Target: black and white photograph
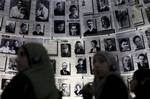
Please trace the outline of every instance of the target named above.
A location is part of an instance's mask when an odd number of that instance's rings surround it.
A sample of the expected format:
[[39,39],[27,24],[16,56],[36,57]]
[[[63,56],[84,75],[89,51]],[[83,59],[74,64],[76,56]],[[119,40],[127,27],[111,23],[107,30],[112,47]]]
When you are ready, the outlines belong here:
[[44,24],[35,24],[34,27],[33,35],[40,36],[44,36],[44,32],[45,26]]
[[149,22],[150,24],[150,7],[145,7],[145,11]]
[[109,16],[102,16],[101,19],[101,24],[102,30],[106,30],[111,28],[111,17]]
[[101,17],[97,18],[96,23],[97,21],[97,26],[98,28],[97,27],[98,35],[102,35],[114,33],[115,31],[113,28],[112,22],[111,15],[107,14],[103,15]]
[[31,0],[11,0],[10,7],[10,11],[9,16],[10,18],[21,19],[29,19],[30,15],[30,10]]
[[146,53],[139,53],[136,58],[137,58],[137,65],[138,69],[142,69],[149,68],[149,65],[147,55]]
[[79,57],[77,60],[77,65],[75,66],[76,70],[76,73],[79,74],[83,74],[87,73],[86,59],[82,57]]
[[0,71],[4,72],[6,63],[6,56],[4,55],[0,55]]
[[74,86],[74,92],[75,96],[82,96],[81,91],[81,90],[83,87],[83,83],[76,83]]
[[77,5],[73,4],[69,6],[69,19],[79,19],[79,6]]
[[93,76],[93,57],[89,57],[90,68],[90,72]]
[[106,38],[108,39],[104,39],[105,52],[106,51],[116,51],[117,50],[116,46],[116,43],[115,38]]
[[0,0],[0,10],[4,10],[5,0]]
[[16,23],[15,21],[6,21],[5,32],[8,33],[13,33],[14,34],[15,33]]
[[134,70],[134,66],[132,58],[132,56],[128,55],[127,56],[123,56],[122,59],[123,72],[127,72],[132,71]]
[[27,23],[20,23],[19,30],[19,34],[24,35],[28,35],[29,31],[29,24]]
[[80,24],[78,23],[69,23],[69,35],[72,36],[80,36]]
[[36,7],[36,21],[47,22],[48,22],[49,16],[49,0],[37,0]]
[[70,71],[71,70],[70,67],[70,63],[68,62],[62,62],[61,66],[60,75],[70,75],[71,74]]
[[63,1],[56,1],[58,2],[54,1],[54,16],[65,16],[65,2]]
[[65,21],[63,20],[54,20],[54,32],[57,34],[62,34],[63,33],[64,35],[65,31]]
[[150,3],[150,0],[143,0],[143,1],[145,4]]
[[6,86],[10,83],[11,79],[3,78],[2,77],[1,85],[1,89],[4,90]]
[[94,37],[92,38],[88,38],[84,40],[85,44],[85,53],[91,53],[92,54],[97,52],[101,50],[101,46],[100,37]]
[[145,35],[146,35],[148,47],[150,48],[150,28],[149,28],[145,30]]
[[91,48],[89,53],[96,53],[96,52],[100,51],[101,47],[100,49],[100,41],[95,40],[91,40],[90,45],[91,43]]
[[143,36],[136,35],[133,37],[133,41],[135,48],[135,50],[140,50],[145,48],[143,37]]
[[135,26],[143,25],[144,23],[143,13],[142,9],[134,6],[131,8],[131,18],[134,25]]
[[140,3],[139,0],[128,0],[130,6],[131,5],[136,5]]
[[96,20],[94,19],[88,19],[86,20],[85,21],[85,29],[84,36],[90,36],[97,35],[97,33]]
[[97,0],[97,4],[98,12],[100,12],[109,11],[110,10],[109,5],[109,1],[107,0]]
[[66,44],[68,43],[64,44],[61,44],[61,57],[71,57],[71,44]]
[[116,6],[124,5],[126,3],[125,0],[114,0],[115,7]]
[[50,64],[53,68],[55,75],[56,73],[56,60],[55,59],[51,59],[50,57]]
[[3,53],[16,54],[17,54],[17,52],[19,48],[22,44],[22,43],[19,39],[19,37],[17,41],[17,39],[3,38],[1,39],[0,52]]
[[63,97],[69,97],[70,95],[70,84],[67,83],[67,82],[63,82],[59,84],[59,89],[60,93],[62,96]]
[[12,46],[13,40],[9,39],[1,39],[0,52],[3,53],[10,53],[15,54],[16,53]]
[[125,9],[121,9],[115,10],[115,15],[116,19],[117,23],[116,21],[118,29],[121,29],[130,27],[130,23],[129,16],[127,8]]
[[75,47],[74,51],[76,55],[81,54],[85,54],[85,49],[84,42],[78,41],[75,42]]
[[121,52],[130,51],[131,49],[130,42],[129,38],[120,38],[119,40],[118,38],[119,48]]
[[6,68],[5,72],[8,73],[16,73],[17,71],[16,64],[17,66],[16,60],[16,56],[9,56],[8,58],[7,56],[7,61]]
[[47,49],[49,57],[50,56],[58,56],[58,41],[56,40],[44,39],[44,41],[43,46]]
[[2,30],[3,18],[4,17],[0,16],[0,32]]
[[93,5],[93,0],[81,0],[82,9],[83,15],[88,15],[93,14],[94,10]]

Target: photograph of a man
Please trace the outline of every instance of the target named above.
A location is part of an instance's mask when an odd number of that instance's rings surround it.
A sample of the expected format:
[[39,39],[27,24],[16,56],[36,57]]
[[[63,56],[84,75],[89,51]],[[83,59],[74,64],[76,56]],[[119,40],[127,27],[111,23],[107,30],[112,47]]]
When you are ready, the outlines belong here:
[[75,51],[74,49],[75,54],[85,54],[85,50],[82,43],[80,42],[82,41],[76,41],[75,46]]
[[62,2],[56,2],[54,11],[54,15],[57,16],[64,16],[65,14],[65,2],[61,1]]
[[9,17],[11,18],[24,19],[29,19],[30,13],[30,0],[25,0],[27,1],[23,0],[11,0],[10,14]]
[[140,50],[145,48],[143,39],[141,39],[143,38],[138,35],[137,35],[133,37],[133,42],[136,48],[134,49],[136,50]]
[[60,74],[63,75],[70,75],[70,71],[68,71],[69,65],[68,66],[67,62],[63,62],[62,65],[62,69],[60,70]]
[[70,36],[79,36],[80,34],[80,24],[78,23],[69,23],[69,32]]
[[71,57],[71,45],[69,44],[61,44],[61,56],[64,57]]
[[47,0],[38,0],[36,8],[36,21],[48,21],[49,13],[49,1]]
[[137,64],[138,68],[138,69],[142,69],[149,68],[148,60],[146,54],[140,53],[142,54],[139,54],[137,58],[138,60]]
[[75,5],[71,5],[69,9],[70,12],[69,17],[71,19],[78,19],[79,18],[79,14],[78,7]]
[[65,83],[63,83],[59,86],[59,90],[61,95],[67,97],[65,96],[70,96],[70,89],[69,84]]
[[79,58],[78,60],[78,64],[75,66],[77,71],[77,74],[83,73],[87,73],[86,60],[87,59]]
[[132,60],[130,56],[125,56],[123,57],[122,58],[123,69],[125,73],[126,72],[134,70],[134,66]]
[[[42,28],[41,24],[36,24],[35,31],[34,30],[33,35],[38,35],[43,36],[44,34],[43,30],[42,32]],[[43,28],[44,30],[44,27]]]
[[104,44],[106,52],[107,51],[116,51],[116,43],[115,38],[106,38],[108,39],[104,39]]
[[95,26],[94,25],[94,20],[90,19],[89,18],[86,22],[87,26],[87,30],[85,31],[84,36],[88,36],[97,34],[97,30]]

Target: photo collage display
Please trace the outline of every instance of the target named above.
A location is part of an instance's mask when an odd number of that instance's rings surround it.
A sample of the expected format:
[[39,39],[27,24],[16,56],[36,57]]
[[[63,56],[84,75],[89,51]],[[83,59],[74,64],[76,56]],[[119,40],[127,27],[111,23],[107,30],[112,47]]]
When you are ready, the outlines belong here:
[[[1,92],[10,81],[13,76],[17,74],[16,64],[15,60],[18,48],[22,45],[29,42],[37,42],[42,44],[47,49],[50,59],[50,64],[54,67],[56,83],[58,89],[63,92],[63,97],[68,98],[81,98],[82,96],[79,92],[86,83],[93,81],[93,55],[98,51],[107,51],[114,54],[119,67],[120,72],[126,83],[130,87],[129,82],[134,71],[138,69],[145,68],[149,68],[150,62],[149,64],[150,56],[149,52],[150,46],[150,4],[150,0],[0,0],[0,67],[0,78]],[[75,79],[73,83],[72,81]]]

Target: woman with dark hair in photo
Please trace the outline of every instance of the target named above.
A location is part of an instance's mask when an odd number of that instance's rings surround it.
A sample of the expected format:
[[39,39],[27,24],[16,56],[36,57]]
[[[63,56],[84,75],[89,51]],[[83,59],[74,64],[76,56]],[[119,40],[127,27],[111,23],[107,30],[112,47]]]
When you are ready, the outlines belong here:
[[19,34],[23,34],[27,35],[28,33],[28,25],[24,23],[23,22],[20,26],[20,30]]
[[97,46],[97,44],[98,44],[96,40],[92,40],[91,43],[92,49],[91,47],[90,53],[95,53],[99,51],[100,51],[100,47]]
[[58,91],[55,84],[53,66],[50,65],[49,57],[46,49],[41,44],[37,43],[29,43],[22,45],[18,52],[16,60],[17,64],[16,66],[18,71],[17,75],[13,77],[11,81],[6,87],[2,94],[1,99],[58,99]]

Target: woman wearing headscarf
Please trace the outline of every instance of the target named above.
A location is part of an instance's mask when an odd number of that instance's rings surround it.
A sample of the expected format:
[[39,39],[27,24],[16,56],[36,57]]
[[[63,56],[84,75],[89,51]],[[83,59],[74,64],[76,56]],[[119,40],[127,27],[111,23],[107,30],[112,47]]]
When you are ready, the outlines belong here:
[[6,87],[2,94],[2,99],[58,99],[58,91],[55,85],[54,77],[54,73],[53,66],[50,65],[50,61],[46,50],[41,44],[35,43],[29,43],[22,45],[18,52],[16,60],[17,64],[18,74],[16,74],[16,75]]
[[93,60],[93,69],[94,75],[93,90],[93,94],[95,97],[95,99],[111,99],[109,98],[114,99],[128,99],[129,97],[129,93],[127,88],[119,73],[118,66],[114,56],[110,53],[101,51],[102,52],[98,52],[94,55]]

